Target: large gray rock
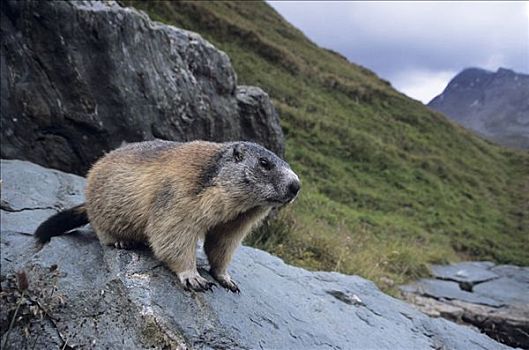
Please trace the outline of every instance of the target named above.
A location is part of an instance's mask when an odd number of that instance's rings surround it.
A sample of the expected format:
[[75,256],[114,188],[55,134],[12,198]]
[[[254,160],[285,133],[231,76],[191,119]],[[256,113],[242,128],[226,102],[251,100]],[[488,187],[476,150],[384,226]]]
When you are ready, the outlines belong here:
[[529,268],[509,265],[502,265],[496,266],[490,262],[465,262],[446,266],[436,265],[432,267],[432,273],[435,279],[423,279],[413,284],[400,287],[404,297],[418,306],[420,310],[432,316],[441,316],[458,322],[462,322],[474,325],[496,339],[508,344],[529,349]]
[[29,160],[39,164],[83,175],[91,164],[104,153],[119,146],[123,141],[130,142],[156,138],[180,141],[202,139],[218,141],[249,140],[262,144],[282,157],[284,150],[284,140],[277,115],[267,94],[255,87],[237,86],[235,73],[226,54],[218,50],[197,34],[151,21],[146,15],[131,8],[123,8],[113,1],[27,1],[9,0],[3,2],[1,8],[1,157]]
[[[175,276],[146,250],[123,251],[101,246],[90,229],[84,229],[68,235],[54,238],[38,252],[30,232],[42,219],[41,210],[56,210],[82,201],[83,179],[22,161],[6,160],[1,163],[3,187],[1,247],[2,257],[1,275],[2,285],[0,320],[3,337],[19,300],[23,300],[8,339],[13,348],[61,348],[65,345],[99,349],[108,348],[287,349],[499,349],[506,347],[471,329],[442,319],[431,319],[403,302],[382,293],[370,282],[359,277],[325,272],[311,272],[287,265],[277,258],[256,249],[240,247],[229,269],[243,291],[238,295],[219,289],[203,294],[187,293],[177,284]],[[30,286],[22,298],[17,290],[16,271],[25,271]],[[208,264],[201,253],[198,260],[204,275]],[[25,224],[21,226],[14,213],[24,214]]]
[[1,169],[2,189],[1,209],[2,213],[0,220],[2,230],[10,230],[29,233],[34,232],[40,222],[60,210],[71,207],[84,201],[83,188],[86,180],[79,176],[72,175],[64,176],[62,172],[50,169],[43,171],[42,167],[32,163],[18,160],[3,160]]

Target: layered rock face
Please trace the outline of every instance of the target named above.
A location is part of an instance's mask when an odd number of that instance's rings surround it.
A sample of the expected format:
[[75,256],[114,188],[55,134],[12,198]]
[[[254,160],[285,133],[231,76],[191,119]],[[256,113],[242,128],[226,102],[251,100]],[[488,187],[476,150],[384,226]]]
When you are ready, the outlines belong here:
[[9,0],[2,4],[1,21],[2,48],[1,53],[1,157],[24,159],[43,165],[83,175],[98,157],[125,142],[130,142],[156,138],[179,141],[201,139],[217,141],[250,140],[261,144],[282,156],[284,151],[284,141],[277,114],[266,93],[255,87],[237,86],[237,79],[228,57],[197,34],[151,21],[146,15],[130,8],[123,8],[113,1],[25,1]]
[[433,279],[424,279],[401,288],[406,299],[417,305],[420,310],[432,316],[441,316],[459,322],[471,324],[479,328],[497,340],[515,347],[529,348],[529,267],[521,267],[509,265],[496,265],[491,262],[465,262],[448,266],[434,265],[432,269]]
[[[184,291],[177,283],[176,277],[147,250],[120,250],[100,245],[94,233],[88,228],[54,238],[39,251],[31,234],[39,223],[50,214],[83,201],[83,178],[18,160],[1,160],[2,191],[1,224],[1,294],[0,325],[3,341],[7,338],[11,349],[79,348],[112,349],[351,349],[506,349],[509,348],[472,329],[443,319],[432,319],[405,303],[380,292],[373,283],[358,277],[326,272],[311,272],[287,265],[277,258],[256,249],[242,247],[238,250],[230,267],[230,272],[241,288],[240,296],[216,287],[213,292],[198,294]],[[209,279],[207,260],[199,253],[200,273]],[[18,304],[14,325],[8,330]],[[26,288],[21,273],[25,274],[28,284]]]
[[452,79],[441,95],[434,98],[428,105],[430,107],[445,114],[464,126],[475,131],[481,135],[501,144],[514,147],[529,149],[529,75],[518,73],[501,67],[496,73],[476,68],[469,68],[464,70]]

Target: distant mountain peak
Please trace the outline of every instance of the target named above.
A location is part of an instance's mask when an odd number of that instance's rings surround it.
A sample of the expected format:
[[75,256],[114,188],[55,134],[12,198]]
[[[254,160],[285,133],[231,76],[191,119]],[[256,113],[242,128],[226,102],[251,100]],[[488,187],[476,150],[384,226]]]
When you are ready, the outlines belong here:
[[446,115],[457,122],[485,137],[504,145],[523,148],[529,148],[529,75],[516,72],[506,68],[500,68],[495,72],[479,68],[471,67],[463,70],[452,79],[442,93],[431,101],[428,106]]
[[513,71],[513,70],[505,68],[500,67],[500,69],[499,67],[496,73],[499,74],[507,74],[509,75],[518,74]]

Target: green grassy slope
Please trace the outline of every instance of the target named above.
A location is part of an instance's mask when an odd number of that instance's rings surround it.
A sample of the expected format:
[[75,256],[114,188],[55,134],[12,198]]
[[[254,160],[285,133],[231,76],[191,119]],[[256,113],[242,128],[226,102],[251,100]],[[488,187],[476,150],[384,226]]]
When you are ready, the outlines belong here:
[[229,55],[241,84],[258,85],[269,93],[280,114],[287,140],[286,157],[302,180],[303,188],[298,202],[281,213],[281,220],[251,238],[252,243],[279,255],[289,262],[315,269],[334,270],[361,275],[374,280],[383,288],[392,291],[392,285],[427,273],[426,263],[451,261],[461,259],[492,259],[500,262],[529,265],[529,154],[507,150],[474,136],[421,104],[398,93],[387,83],[366,69],[350,63],[338,54],[318,47],[282,18],[265,2],[157,2],[127,1],[136,7],[145,10],[153,19],[197,32]]

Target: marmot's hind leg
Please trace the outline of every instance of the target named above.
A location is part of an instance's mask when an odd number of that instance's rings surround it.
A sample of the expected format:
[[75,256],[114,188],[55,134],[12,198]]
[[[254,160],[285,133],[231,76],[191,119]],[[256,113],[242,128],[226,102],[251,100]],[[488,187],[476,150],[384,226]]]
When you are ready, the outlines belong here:
[[94,229],[99,240],[102,245],[113,246],[114,246],[118,239],[111,235],[106,232],[96,228],[92,223],[92,226]]
[[96,233],[101,244],[114,247],[118,249],[132,249],[137,247],[141,245],[140,241],[129,239],[123,237],[119,237],[112,235],[100,230],[96,230]]
[[133,249],[139,246],[140,244],[139,242],[131,240],[116,240],[118,241],[114,242],[113,246],[118,249],[123,249],[127,250],[129,249]]

